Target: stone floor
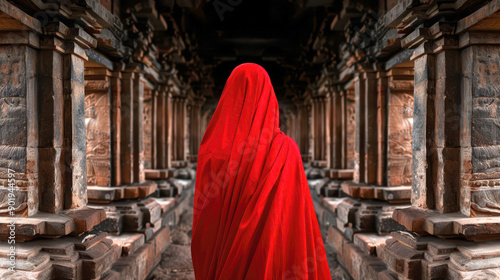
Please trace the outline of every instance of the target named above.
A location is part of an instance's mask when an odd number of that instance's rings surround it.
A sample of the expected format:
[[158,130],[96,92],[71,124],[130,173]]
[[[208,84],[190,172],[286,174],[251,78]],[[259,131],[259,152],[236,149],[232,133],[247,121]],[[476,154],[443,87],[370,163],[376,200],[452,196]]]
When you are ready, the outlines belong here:
[[[162,259],[159,265],[153,272],[149,279],[150,280],[195,280],[192,263],[190,247],[191,243],[191,234],[193,214],[192,209],[188,209],[181,215],[179,223],[171,232],[171,236],[172,242],[162,255]],[[350,280],[345,278],[344,274],[336,259],[334,249],[325,242],[325,249],[327,256],[332,280]]]
[[[327,257],[331,275],[331,279],[334,280],[351,280],[344,272],[340,266],[337,260],[336,254],[333,247],[327,243],[325,243],[325,250]],[[327,232],[323,232],[323,240],[326,240],[325,236]]]
[[181,215],[179,223],[171,232],[171,237],[172,241],[163,254],[161,262],[151,275],[150,280],[195,280],[194,273],[191,257],[191,252],[190,248],[191,242],[191,234],[193,215],[192,209],[188,209],[183,213]]

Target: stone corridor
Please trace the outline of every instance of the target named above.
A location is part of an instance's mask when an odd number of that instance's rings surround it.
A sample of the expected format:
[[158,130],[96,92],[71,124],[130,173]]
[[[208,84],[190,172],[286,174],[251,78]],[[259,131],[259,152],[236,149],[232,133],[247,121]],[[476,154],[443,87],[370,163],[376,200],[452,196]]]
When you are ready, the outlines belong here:
[[80,280],[171,279],[194,279],[190,248],[193,200],[199,146],[232,69],[244,62],[258,63],[269,72],[279,103],[280,129],[298,144],[311,193],[300,194],[312,197],[328,257],[332,279],[380,280],[433,279],[500,279],[500,52],[500,0],[20,0],[0,0],[0,279],[76,279]]

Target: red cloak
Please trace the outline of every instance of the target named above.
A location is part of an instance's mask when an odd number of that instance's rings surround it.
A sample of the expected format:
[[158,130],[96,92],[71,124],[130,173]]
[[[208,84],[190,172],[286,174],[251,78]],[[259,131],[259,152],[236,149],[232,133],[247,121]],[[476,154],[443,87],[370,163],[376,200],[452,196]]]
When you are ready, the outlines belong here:
[[269,76],[263,68],[255,64],[243,64],[234,69],[227,82],[216,110],[205,133],[200,148],[197,169],[191,249],[196,280],[211,280],[220,279],[229,280],[250,279],[255,280],[282,279],[331,279],[323,244],[299,150],[294,141],[279,130],[279,106]]

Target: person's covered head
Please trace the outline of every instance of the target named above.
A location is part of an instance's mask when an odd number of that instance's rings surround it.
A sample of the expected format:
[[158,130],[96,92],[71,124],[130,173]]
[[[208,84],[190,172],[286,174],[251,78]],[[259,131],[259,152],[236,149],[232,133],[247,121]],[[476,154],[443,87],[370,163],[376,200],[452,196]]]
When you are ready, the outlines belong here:
[[211,120],[203,139],[200,149],[200,156],[208,151],[223,154],[228,154],[232,151],[239,151],[247,154],[258,149],[262,149],[268,147],[273,138],[279,133],[279,107],[269,75],[264,68],[256,64],[250,63],[244,63],[235,68],[228,79],[216,110]]

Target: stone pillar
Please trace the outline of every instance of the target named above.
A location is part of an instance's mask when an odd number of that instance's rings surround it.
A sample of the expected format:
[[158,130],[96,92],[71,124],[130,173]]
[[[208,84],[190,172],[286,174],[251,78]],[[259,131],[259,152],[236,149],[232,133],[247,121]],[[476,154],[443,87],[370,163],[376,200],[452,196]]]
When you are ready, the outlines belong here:
[[342,102],[344,97],[342,92],[336,89],[331,91],[330,104],[330,120],[331,118],[330,133],[331,142],[330,155],[329,168],[336,169],[340,169],[344,168],[342,160],[342,138],[346,132],[342,130],[343,117],[342,112]]
[[121,108],[122,104],[121,99],[122,90],[121,83],[122,76],[120,71],[113,71],[110,78],[111,96],[112,100],[111,105],[111,128],[112,150],[111,148],[113,164],[112,162],[113,169],[112,167],[111,172],[111,185],[116,186],[121,185],[122,181],[121,172]]
[[132,72],[122,72],[121,89],[122,89],[121,100],[121,126],[120,124],[121,136],[120,146],[121,152],[121,180],[122,184],[132,184],[135,180],[133,171],[134,169],[134,160],[133,162],[134,152],[133,138],[134,132],[133,127],[134,113],[134,82],[136,79],[136,73]]
[[326,96],[323,95],[319,96],[314,96],[312,100],[312,124],[313,142],[314,140],[313,148],[314,146],[313,155],[314,165],[317,166],[326,167],[326,154],[327,156],[326,146]]
[[365,94],[365,85],[364,75],[360,74],[357,74],[354,81],[355,95],[355,116],[356,121],[355,132],[355,143],[354,166],[354,182],[358,183],[362,183],[366,181],[366,153],[365,144],[366,134],[365,126],[366,118],[365,101],[366,103]]
[[377,106],[378,102],[377,97],[377,81],[375,72],[363,72],[356,75],[354,82],[356,109],[356,133],[354,180],[357,183],[377,184],[378,146],[378,113]]
[[65,196],[65,201],[64,205],[65,209],[71,209],[81,207],[87,205],[87,196],[86,157],[85,153],[86,149],[85,105],[84,76],[84,62],[87,58],[83,49],[75,43],[67,43],[65,55],[63,57],[63,72],[64,126],[64,146],[62,153],[64,158]]
[[193,101],[191,105],[190,112],[190,123],[189,127],[190,129],[190,136],[189,140],[190,150],[189,148],[190,154],[189,161],[196,162],[198,156],[199,146],[201,143],[202,136],[201,125],[201,111],[204,100],[205,99],[196,97]]
[[64,170],[60,168],[63,164],[63,159],[61,155],[64,143],[64,137],[63,124],[64,120],[63,109],[64,104],[63,93],[63,52],[57,50],[56,45],[62,43],[60,39],[50,36],[41,38],[42,49],[39,53],[39,63],[44,65],[44,71],[40,71],[38,80],[39,98],[38,113],[39,117],[37,131],[35,135],[39,135],[39,148],[38,153],[40,161],[39,170],[45,175],[38,178],[39,190],[40,211],[52,213],[57,213],[64,209]]
[[155,108],[156,104],[155,99],[155,91],[148,89],[144,89],[143,114],[143,140],[144,162],[144,169],[152,169],[155,165],[155,154],[154,150],[155,144]]
[[183,165],[186,159],[185,150],[185,138],[186,134],[185,130],[186,118],[186,98],[183,96],[174,96],[173,99],[173,129],[172,133],[173,139],[173,143],[172,147],[173,151],[173,161],[177,161],[176,165],[177,164]]
[[[45,92],[40,92],[41,87],[37,84],[39,74],[38,70],[40,56],[32,43],[39,42],[38,35],[25,31],[24,33],[2,33],[0,47],[0,75],[2,83],[0,85],[0,128],[2,132],[0,136],[0,200],[1,204],[0,211],[2,216],[10,215],[8,208],[9,188],[14,189],[15,199],[14,216],[31,216],[37,213],[39,209],[39,191],[41,196],[45,194],[48,200],[46,205],[40,205],[40,208],[55,212],[63,209],[63,188],[62,175],[59,165],[61,160],[60,155],[63,142],[62,135],[62,71],[61,54],[54,51],[47,51],[48,55],[54,53],[52,57],[45,57],[47,70],[44,77],[51,77],[47,80]],[[46,114],[47,121],[56,122],[57,126],[44,126],[47,137],[41,140],[39,145],[39,110],[38,104],[47,96],[57,94],[56,100],[49,100],[45,113],[50,110],[58,112],[53,116]],[[45,176],[55,178],[51,185],[39,185],[39,169],[40,165],[37,159],[40,155],[44,158],[46,163],[50,165]],[[12,181],[9,187],[9,179],[15,179],[15,185]],[[54,72],[54,78],[49,74]],[[50,116],[56,120],[49,120]],[[16,39],[16,42],[8,40]]]
[[140,183],[145,181],[144,162],[144,148],[143,144],[144,138],[144,128],[143,124],[144,120],[143,113],[144,115],[144,83],[142,73],[135,76],[133,84],[133,95],[134,93],[133,106],[134,115],[133,122],[133,166],[133,174],[134,182]]
[[342,106],[342,114],[343,118],[342,127],[343,134],[342,145],[342,149],[343,169],[354,169],[355,165],[356,127],[356,113],[355,90],[352,88],[344,91],[343,95]]
[[174,105],[172,93],[168,92],[165,97],[166,106],[165,123],[166,123],[165,134],[166,144],[167,142],[165,153],[167,168],[171,168],[171,163],[173,159],[173,145],[174,141],[173,137],[174,115]]
[[111,72],[105,68],[85,68],[85,109],[86,139],[87,147],[86,151],[87,171],[87,184],[90,186],[112,186],[112,173],[114,162],[112,148],[113,140],[111,137],[112,121],[112,101],[110,84]]
[[168,148],[166,137],[166,131],[168,127],[167,119],[166,117],[168,112],[167,103],[168,94],[164,87],[160,87],[156,99],[157,97],[156,108],[157,106],[156,123],[156,159],[157,157],[155,168],[158,169],[167,169],[168,167],[167,160],[168,162],[166,151]]
[[387,87],[388,80],[387,77],[386,72],[380,70],[377,74],[377,116],[378,120],[377,133],[378,137],[377,141],[378,145],[377,149],[378,151],[377,176],[377,185],[387,185],[387,134],[388,130],[387,123],[388,114],[390,114],[387,109],[388,98]]
[[[406,227],[410,231],[442,236],[459,236],[475,240],[496,238],[500,233],[493,225],[499,223],[493,220],[467,217],[500,216],[498,205],[500,205],[500,176],[495,165],[499,154],[496,148],[498,136],[497,117],[496,113],[498,72],[500,44],[494,40],[494,33],[467,31],[458,36],[445,36],[432,42],[425,41],[415,49],[413,57],[415,64],[415,77],[413,131],[413,164],[412,207],[395,211],[394,219]],[[431,52],[428,47],[433,44],[440,44],[445,46],[436,52]],[[436,23],[432,30],[448,30],[443,23]],[[450,228],[443,228],[448,223],[461,224]]]
[[394,68],[386,73],[388,81],[385,98],[386,106],[386,113],[385,117],[381,123],[385,124],[384,132],[384,136],[380,138],[379,144],[384,145],[385,149],[379,146],[379,151],[384,152],[379,154],[384,160],[385,164],[381,165],[385,170],[381,173],[384,175],[379,185],[390,186],[410,186],[412,179],[412,138],[413,116],[413,69],[409,68]]
[[363,146],[365,159],[363,160],[365,174],[363,182],[369,184],[376,184],[377,179],[378,149],[377,144],[378,140],[377,129],[378,124],[377,113],[377,81],[375,72],[364,72],[362,80],[365,84],[363,93],[365,113],[364,111],[364,138],[365,142]]
[[305,126],[306,124],[308,134],[307,135],[307,151],[306,162],[311,162],[314,155],[314,135],[312,107],[313,105],[312,100],[309,99],[306,104],[307,104],[306,109],[306,119]]
[[[352,179],[353,173],[352,167],[348,166],[347,161],[347,153],[353,153],[354,147],[348,150],[346,146],[348,138],[355,134],[348,132],[346,109],[345,111],[346,99],[346,92],[339,86],[332,86],[327,101],[327,121],[327,131],[328,135],[327,139],[331,139],[328,148],[328,165],[329,169],[324,172],[326,176],[333,179]],[[351,129],[355,124],[353,119]],[[352,142],[354,145],[354,137]]]

